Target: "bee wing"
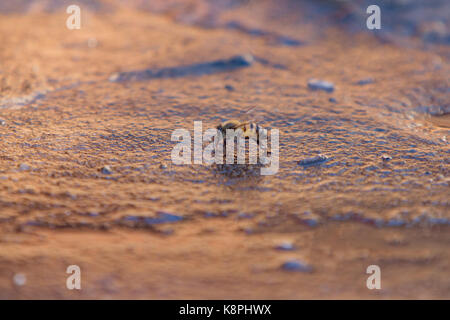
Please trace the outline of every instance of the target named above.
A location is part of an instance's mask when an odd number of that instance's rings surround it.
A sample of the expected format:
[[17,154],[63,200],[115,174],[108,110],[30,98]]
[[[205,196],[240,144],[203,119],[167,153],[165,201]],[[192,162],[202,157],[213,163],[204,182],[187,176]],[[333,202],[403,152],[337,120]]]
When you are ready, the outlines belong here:
[[262,123],[263,121],[263,117],[260,112],[257,111],[257,107],[255,106],[250,107],[250,108],[243,112],[243,114],[242,118],[246,120],[247,123],[252,122],[257,123],[255,122]]
[[249,122],[251,121],[244,121],[246,122],[241,122],[240,124],[235,127],[235,129],[241,128],[251,123]]

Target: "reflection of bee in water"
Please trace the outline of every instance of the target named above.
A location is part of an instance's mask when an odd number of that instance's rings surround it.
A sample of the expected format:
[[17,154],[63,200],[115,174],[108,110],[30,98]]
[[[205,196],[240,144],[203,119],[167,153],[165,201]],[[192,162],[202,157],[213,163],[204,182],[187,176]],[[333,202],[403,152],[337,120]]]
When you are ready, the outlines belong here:
[[226,130],[231,129],[236,130],[241,128],[243,136],[245,139],[252,139],[256,141],[259,146],[260,140],[260,135],[264,130],[257,124],[253,122],[245,121],[246,122],[241,122],[237,120],[228,120],[216,127],[221,133],[224,138],[226,137]]

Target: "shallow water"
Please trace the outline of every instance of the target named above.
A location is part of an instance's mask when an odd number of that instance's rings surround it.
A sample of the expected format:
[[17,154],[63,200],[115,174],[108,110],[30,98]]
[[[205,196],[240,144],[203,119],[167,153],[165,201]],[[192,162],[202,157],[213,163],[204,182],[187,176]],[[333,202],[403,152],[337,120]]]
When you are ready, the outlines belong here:
[[[225,1],[213,6],[200,1],[192,8],[173,12],[158,1],[149,11],[121,10],[100,5],[88,14],[85,27],[75,33],[64,28],[65,12],[52,7],[52,13],[42,13],[37,4],[28,14],[6,15],[1,19],[2,45],[0,114],[2,145],[0,157],[0,227],[2,231],[0,297],[70,297],[54,280],[36,275],[50,265],[79,260],[91,271],[91,287],[79,297],[216,298],[232,297],[275,298],[424,297],[449,298],[448,259],[450,212],[450,161],[448,109],[449,70],[447,45],[425,43],[422,38],[386,33],[398,41],[382,41],[366,30],[354,31],[353,23],[330,22],[324,27],[316,22],[302,19],[306,12],[279,8],[269,1],[251,8]],[[170,137],[174,129],[187,129],[193,134],[194,121],[203,121],[203,129],[214,128],[226,119],[255,120],[264,127],[280,130],[280,166],[277,174],[263,177],[251,170],[234,173],[203,165],[173,165],[170,155],[175,144]],[[385,290],[378,295],[365,288],[365,267],[378,263],[386,271]],[[8,280],[18,267],[35,276],[36,283],[52,283],[40,293],[29,286],[15,292]],[[295,258],[314,268],[312,275],[300,273],[294,281],[283,270],[283,263]],[[308,81],[314,78],[334,83],[334,92],[309,89]],[[272,248],[286,239],[300,247],[286,255]],[[151,270],[150,284],[133,289],[129,282],[142,280]],[[39,261],[36,266],[21,263],[21,255]],[[207,289],[208,280],[220,288],[216,294]],[[312,14],[323,14],[317,7],[304,4]],[[160,262],[145,260],[146,251],[159,258]],[[281,38],[301,41],[302,45],[277,41]],[[86,44],[94,37],[98,43],[94,48]],[[310,161],[321,153],[325,161]],[[101,171],[107,165],[112,169],[110,175]],[[405,270],[415,272],[413,277],[407,279]],[[300,285],[312,291],[294,291]],[[304,2],[288,2],[295,8]],[[333,271],[346,276],[331,277]],[[97,242],[87,254],[84,249]],[[199,267],[206,260],[210,267]],[[106,268],[104,260],[114,262]],[[41,28],[31,28],[38,21]]]

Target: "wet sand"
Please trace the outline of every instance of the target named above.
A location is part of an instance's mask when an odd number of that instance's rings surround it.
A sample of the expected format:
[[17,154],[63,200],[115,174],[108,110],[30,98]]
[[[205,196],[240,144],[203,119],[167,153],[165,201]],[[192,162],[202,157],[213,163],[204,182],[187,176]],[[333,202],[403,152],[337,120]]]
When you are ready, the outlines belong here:
[[[246,298],[251,299],[450,298],[449,266],[450,184],[448,44],[429,40],[429,34],[402,35],[393,24],[377,36],[354,21],[348,23],[325,18],[345,11],[319,9],[309,3],[287,1],[285,6],[263,0],[259,5],[219,2],[215,7],[199,1],[181,7],[156,1],[151,5],[129,5],[125,8],[114,1],[92,2],[82,12],[82,29],[70,31],[65,26],[65,2],[26,1],[24,7],[0,8],[0,133],[2,140],[0,162],[0,298],[84,298],[199,299]],[[258,121],[262,126],[280,129],[280,170],[273,176],[246,175],[235,177],[204,165],[173,165],[170,156],[174,144],[169,137],[179,127],[193,131],[193,121],[202,120],[204,130],[231,118]],[[82,274],[82,291],[66,289],[66,267],[79,264]],[[365,270],[370,265],[380,265],[382,276],[382,290],[367,290]],[[334,92],[309,89],[308,82],[312,78],[333,82]],[[308,272],[284,270],[283,264],[294,259],[308,266]],[[328,160],[306,167],[300,161],[324,154]],[[19,285],[12,280],[15,274],[25,274],[27,283]],[[283,242],[292,245],[292,250],[276,249]]]

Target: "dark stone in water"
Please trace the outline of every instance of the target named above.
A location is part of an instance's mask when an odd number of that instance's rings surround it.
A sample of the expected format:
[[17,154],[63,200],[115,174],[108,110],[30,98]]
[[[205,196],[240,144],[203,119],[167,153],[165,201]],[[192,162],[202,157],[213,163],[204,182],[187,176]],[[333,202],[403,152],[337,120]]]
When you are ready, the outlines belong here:
[[309,265],[297,260],[289,260],[282,264],[281,268],[284,270],[288,271],[303,272],[312,272],[313,270],[312,266]]
[[234,56],[228,59],[219,60],[183,66],[179,66],[156,69],[147,69],[135,71],[115,73],[108,79],[113,82],[132,81],[139,81],[162,78],[177,78],[189,76],[200,76],[223,72],[230,72],[241,68],[248,67],[253,63],[254,59],[252,55],[237,55],[239,56]]
[[301,160],[298,163],[299,165],[306,166],[318,165],[325,162],[329,159],[327,156],[321,154],[319,155],[314,157]]

